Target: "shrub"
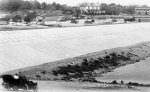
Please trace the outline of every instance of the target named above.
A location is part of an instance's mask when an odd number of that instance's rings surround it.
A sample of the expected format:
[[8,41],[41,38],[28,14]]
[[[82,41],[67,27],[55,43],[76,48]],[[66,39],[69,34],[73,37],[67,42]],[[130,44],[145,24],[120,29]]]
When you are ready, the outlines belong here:
[[40,72],[43,74],[46,74],[46,71],[44,70]]
[[114,80],[110,83],[113,84],[118,84],[116,80]]
[[22,21],[22,17],[19,15],[17,15],[13,17],[12,20],[14,22],[21,22]]
[[[86,78],[82,80],[86,80],[87,76],[85,77],[86,74],[87,75],[91,78],[95,75],[91,75],[93,74],[95,70],[100,70],[98,69],[103,68],[109,70],[109,68],[113,66],[117,66],[120,65],[120,62],[117,62],[122,60],[124,61],[129,60],[131,59],[123,54],[119,54],[112,52],[114,53],[111,53],[103,57],[104,58],[90,59],[90,60],[85,58],[85,60],[84,58],[81,64],[70,65],[57,67],[59,68],[58,69],[53,71],[52,71],[55,76],[59,75],[57,74],[63,75],[68,78],[68,77],[71,78],[80,78],[84,77]],[[115,83],[114,84],[118,82],[114,81],[111,83]],[[91,73],[86,73],[89,72]]]
[[29,15],[28,15],[24,17],[24,21],[27,23],[30,23],[32,21],[32,17]]

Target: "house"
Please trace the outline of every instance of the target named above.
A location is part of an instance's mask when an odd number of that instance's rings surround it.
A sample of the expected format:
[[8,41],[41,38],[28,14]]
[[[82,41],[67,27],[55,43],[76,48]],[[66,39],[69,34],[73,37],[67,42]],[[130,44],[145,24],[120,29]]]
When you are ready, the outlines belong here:
[[91,15],[97,15],[101,14],[100,6],[99,3],[81,3],[83,4],[79,4],[79,8],[80,8],[82,14]]
[[9,24],[9,19],[4,17],[6,17],[6,14],[0,14],[0,25],[5,25]]
[[135,21],[138,22],[150,22],[150,7],[136,7],[135,10]]

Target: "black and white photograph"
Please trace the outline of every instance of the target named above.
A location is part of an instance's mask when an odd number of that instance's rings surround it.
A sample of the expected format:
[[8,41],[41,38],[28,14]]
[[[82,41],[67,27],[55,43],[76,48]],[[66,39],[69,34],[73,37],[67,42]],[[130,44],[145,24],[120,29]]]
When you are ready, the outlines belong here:
[[150,92],[150,0],[0,0],[0,92]]

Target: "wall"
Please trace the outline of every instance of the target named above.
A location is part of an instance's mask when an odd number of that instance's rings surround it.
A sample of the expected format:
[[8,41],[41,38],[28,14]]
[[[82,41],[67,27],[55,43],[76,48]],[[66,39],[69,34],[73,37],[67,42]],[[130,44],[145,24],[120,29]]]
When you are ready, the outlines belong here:
[[135,18],[135,21],[138,22],[150,22],[150,18]]

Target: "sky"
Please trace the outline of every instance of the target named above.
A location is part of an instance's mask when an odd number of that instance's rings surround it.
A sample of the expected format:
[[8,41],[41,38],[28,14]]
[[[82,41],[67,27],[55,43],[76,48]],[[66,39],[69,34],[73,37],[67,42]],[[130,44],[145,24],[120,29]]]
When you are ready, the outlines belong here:
[[37,0],[40,2],[44,2],[51,3],[55,1],[56,3],[65,4],[72,6],[74,6],[80,3],[87,2],[91,3],[90,2],[98,3],[96,2],[103,3],[109,3],[107,4],[114,3],[124,5],[149,5],[150,7],[150,0]]
[[[75,6],[79,4],[80,3],[86,2],[91,3],[92,2],[97,3],[97,2],[101,3],[105,3],[109,4],[112,3],[124,5],[146,5],[150,6],[150,0],[36,0],[38,1],[42,3],[42,2],[53,3],[55,1],[57,3],[70,5],[68,6]],[[3,2],[5,0],[0,0],[1,1]]]

